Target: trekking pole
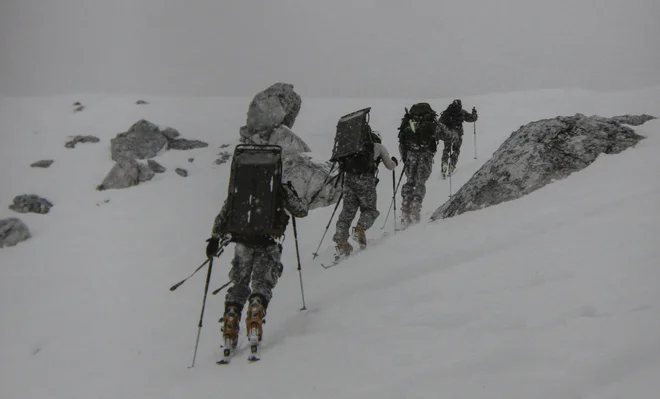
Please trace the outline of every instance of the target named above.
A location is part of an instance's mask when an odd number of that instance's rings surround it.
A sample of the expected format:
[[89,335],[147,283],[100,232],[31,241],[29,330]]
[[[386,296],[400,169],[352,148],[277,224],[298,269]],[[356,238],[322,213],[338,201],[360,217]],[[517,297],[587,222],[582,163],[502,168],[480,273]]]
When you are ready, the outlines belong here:
[[394,227],[394,234],[396,235],[397,230],[396,203],[396,188],[395,184],[396,182],[396,178],[394,170],[392,170],[393,188],[393,193],[394,191],[393,198],[393,205],[394,213],[393,217]]
[[[344,174],[342,173],[338,176],[342,176],[340,178],[342,183],[341,186],[342,191],[341,192],[336,205],[326,227],[320,242],[316,250],[313,254],[313,259],[315,259],[320,254],[318,252],[321,246],[325,236],[326,235],[332,221],[340,203],[343,197],[344,178]],[[338,179],[336,183],[338,183],[340,179]]]
[[201,332],[203,318],[205,309],[205,305],[209,286],[212,269],[213,263],[213,258],[209,258],[209,264],[206,282],[204,291],[203,302],[200,318],[198,326],[198,330],[192,363],[192,365],[188,367],[192,369],[195,365],[195,361]]
[[476,130],[476,120],[473,124],[474,130],[474,158],[476,161],[477,157],[477,147]]
[[296,252],[298,265],[298,269],[300,281],[302,300],[302,308],[299,310],[306,310],[304,292],[302,274],[301,263],[300,259],[298,239],[296,222],[296,218],[292,214],[292,219],[294,234],[296,248]]
[[[193,276],[200,270],[208,263],[209,263],[212,258],[207,258],[193,273],[183,280],[176,284],[171,287],[170,286],[170,291],[174,291],[175,290]],[[220,242],[220,247],[218,251],[215,255],[215,257],[219,257],[224,251],[224,249],[230,242],[230,238],[226,237]]]
[[318,252],[326,235],[332,221],[340,203],[343,197],[343,190],[338,199],[337,202],[330,219],[326,227],[320,242],[316,250],[313,254],[313,259],[314,259],[318,256],[319,256]]
[[386,225],[388,219],[393,206],[394,204],[395,206],[395,197],[399,187],[402,180],[403,175],[405,171],[405,164],[404,162],[404,166],[399,178],[399,180],[394,191],[393,198],[387,213],[386,218],[383,225],[380,229],[384,229]]
[[452,149],[450,146],[449,153],[449,162],[448,166],[449,182],[449,197],[451,201],[452,195],[452,176],[453,172],[451,169]]

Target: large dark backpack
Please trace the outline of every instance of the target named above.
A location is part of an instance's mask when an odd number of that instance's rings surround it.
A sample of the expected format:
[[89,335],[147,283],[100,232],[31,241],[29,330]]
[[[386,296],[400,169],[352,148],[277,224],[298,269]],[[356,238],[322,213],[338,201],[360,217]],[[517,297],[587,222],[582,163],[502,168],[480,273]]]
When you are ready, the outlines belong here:
[[369,107],[343,116],[338,120],[331,160],[329,161],[339,163],[339,171],[356,174],[375,174],[377,167],[377,162],[374,161],[374,143],[381,141],[372,131],[369,125],[369,113],[371,108]]
[[410,110],[406,109],[406,112],[399,128],[399,143],[405,147],[415,146],[422,148],[426,148],[434,152],[437,151],[436,131],[437,127],[437,114],[428,103],[418,103],[411,106]]
[[234,151],[231,167],[227,204],[228,218],[224,232],[242,236],[267,236],[280,237],[285,233],[288,217],[284,211],[284,194],[282,184],[282,147],[274,145],[238,145]]

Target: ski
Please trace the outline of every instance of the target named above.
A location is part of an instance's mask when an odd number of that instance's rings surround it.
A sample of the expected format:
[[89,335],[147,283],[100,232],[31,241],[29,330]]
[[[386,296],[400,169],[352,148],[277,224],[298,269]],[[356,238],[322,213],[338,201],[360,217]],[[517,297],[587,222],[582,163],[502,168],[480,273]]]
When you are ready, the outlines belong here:
[[260,344],[259,340],[258,331],[256,328],[252,328],[248,336],[248,340],[250,345],[250,352],[248,356],[247,360],[251,362],[255,362],[260,360]]
[[215,363],[221,365],[229,365],[232,359],[241,346],[243,341],[242,340],[235,346],[237,347],[232,348],[231,339],[227,338],[225,341],[223,352],[223,358]]

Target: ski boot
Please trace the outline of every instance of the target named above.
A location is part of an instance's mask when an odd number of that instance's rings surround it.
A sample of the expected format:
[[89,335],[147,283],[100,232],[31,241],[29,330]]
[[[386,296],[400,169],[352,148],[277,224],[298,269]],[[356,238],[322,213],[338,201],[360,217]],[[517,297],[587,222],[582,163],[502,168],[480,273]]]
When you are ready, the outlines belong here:
[[336,245],[335,262],[339,261],[344,258],[349,257],[353,250],[353,246],[349,243],[347,238],[343,238],[335,240]]
[[441,168],[442,180],[446,179],[448,172],[448,165],[446,161],[442,161]]
[[412,225],[411,212],[411,205],[409,200],[404,199],[402,204],[401,207],[401,218],[400,225],[401,225],[400,229],[403,230],[407,228],[411,223]]
[[263,303],[263,299],[257,295],[251,297],[248,307],[246,319],[247,333],[250,346],[250,354],[247,360],[256,361],[260,359],[260,344],[262,340],[263,330],[262,325],[265,324],[266,309]]
[[224,364],[228,364],[232,356],[238,345],[238,336],[240,328],[240,320],[242,311],[241,307],[234,304],[227,304],[225,310],[223,317],[219,320],[224,324],[221,330],[223,334],[224,347],[223,352],[223,359],[217,363]]
[[360,246],[360,249],[365,249],[367,245],[367,243],[366,232],[362,225],[358,223],[355,227],[353,231],[353,236]]
[[415,199],[411,202],[410,211],[410,223],[412,224],[416,224],[420,222],[421,218],[421,209],[422,205],[420,200]]

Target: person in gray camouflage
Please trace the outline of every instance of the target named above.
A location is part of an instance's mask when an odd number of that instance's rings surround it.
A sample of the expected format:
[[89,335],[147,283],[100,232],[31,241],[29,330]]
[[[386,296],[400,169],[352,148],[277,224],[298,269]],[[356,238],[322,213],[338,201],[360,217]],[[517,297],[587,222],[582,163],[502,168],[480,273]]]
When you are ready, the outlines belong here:
[[388,150],[381,142],[380,135],[374,131],[373,157],[362,162],[363,167],[340,170],[344,174],[343,181],[343,200],[342,210],[336,223],[336,231],[333,237],[338,257],[348,256],[354,249],[348,241],[350,227],[359,209],[360,215],[354,230],[354,237],[362,249],[367,245],[366,231],[371,228],[380,213],[377,209],[377,194],[376,187],[378,180],[375,174],[381,160],[388,170],[394,170],[398,164],[398,160],[394,157],[390,157]]
[[401,224],[403,228],[420,221],[422,204],[426,194],[426,182],[431,174],[438,143],[447,132],[446,128],[436,120],[436,113],[428,103],[416,103],[406,113],[399,128],[399,149],[404,165],[406,180],[401,189],[402,201],[401,209],[402,215]]
[[[232,235],[231,242],[235,243],[235,251],[229,276],[232,286],[228,289],[225,299],[225,309],[223,319],[223,338],[231,340],[233,347],[237,344],[241,314],[246,301],[249,301],[246,323],[249,327],[255,320],[259,327],[259,339],[261,339],[262,331],[261,327],[268,305],[272,298],[272,292],[283,272],[283,266],[281,262],[282,246],[278,240],[282,237],[275,237],[268,235],[257,235],[253,236],[241,235]],[[225,200],[222,209],[215,219],[212,230],[212,236],[208,241],[206,253],[210,259],[218,252],[220,239],[226,236],[224,232],[228,217],[227,200]],[[308,207],[297,195],[291,186],[282,185],[284,208],[295,217],[301,218],[307,216]],[[288,216],[281,210],[280,218],[284,221],[283,232],[288,224]]]
[[477,112],[475,107],[472,108],[472,114],[462,109],[462,103],[460,99],[455,99],[442,113],[439,119],[440,123],[447,127],[452,133],[444,139],[444,147],[442,157],[441,169],[443,177],[447,174],[452,174],[456,166],[459,157],[463,139],[463,123],[468,122],[476,122],[478,118]]

